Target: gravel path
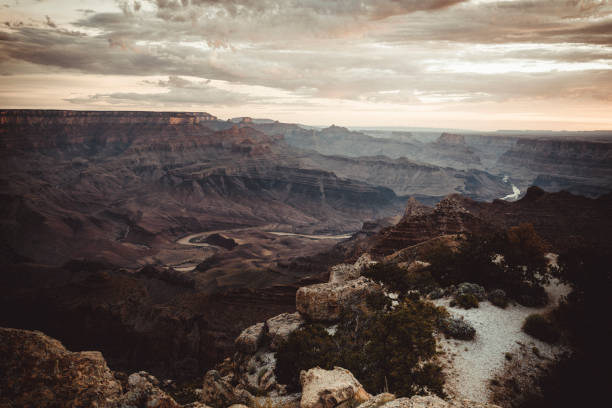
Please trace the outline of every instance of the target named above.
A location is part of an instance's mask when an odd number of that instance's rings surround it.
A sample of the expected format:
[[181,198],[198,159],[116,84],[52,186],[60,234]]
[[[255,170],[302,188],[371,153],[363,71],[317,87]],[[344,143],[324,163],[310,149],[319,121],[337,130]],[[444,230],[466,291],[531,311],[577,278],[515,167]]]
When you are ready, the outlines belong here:
[[447,376],[447,391],[451,396],[465,398],[479,402],[488,402],[490,396],[489,385],[490,379],[502,369],[504,365],[506,353],[513,353],[518,350],[521,344],[527,345],[530,349],[534,346],[538,348],[542,356],[552,359],[561,349],[538,340],[522,332],[521,327],[526,317],[533,313],[542,313],[550,310],[557,305],[560,297],[569,291],[568,287],[555,282],[548,286],[547,290],[551,300],[547,306],[542,308],[530,308],[518,305],[510,305],[505,309],[498,308],[487,301],[481,302],[479,308],[466,310],[449,306],[450,298],[445,298],[434,301],[435,305],[447,307],[450,313],[456,317],[462,317],[476,329],[476,338],[472,341],[462,341],[440,337],[439,342],[440,348],[445,354],[442,360],[445,364]]

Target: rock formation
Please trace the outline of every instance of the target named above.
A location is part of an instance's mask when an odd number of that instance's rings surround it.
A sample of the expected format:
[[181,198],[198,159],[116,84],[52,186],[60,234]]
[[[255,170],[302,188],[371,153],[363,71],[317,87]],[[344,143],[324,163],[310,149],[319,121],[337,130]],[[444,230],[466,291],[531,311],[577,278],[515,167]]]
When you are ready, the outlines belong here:
[[126,390],[124,390],[107,365],[101,353],[96,351],[70,352],[58,341],[36,331],[0,328],[0,406],[79,407],[122,408],[126,407],[145,408],[180,408],[174,399],[158,388],[159,380],[143,371],[129,376]]
[[298,311],[294,313],[285,313],[271,318],[266,321],[267,333],[269,340],[269,346],[270,350],[275,351],[279,348],[282,343],[286,341],[291,333],[299,328],[304,322],[304,320]]
[[331,322],[339,319],[342,311],[353,309],[366,309],[366,299],[368,295],[376,293],[382,293],[382,287],[378,284],[364,277],[340,283],[330,283],[332,282],[301,287],[296,294],[296,304],[297,310],[309,320],[321,322]]
[[336,407],[346,402],[357,404],[364,402],[370,399],[371,397],[354,377],[350,371],[336,366],[333,370],[324,370],[318,367],[307,370],[300,373],[300,381],[302,388],[302,395],[300,404],[300,408],[331,408]]

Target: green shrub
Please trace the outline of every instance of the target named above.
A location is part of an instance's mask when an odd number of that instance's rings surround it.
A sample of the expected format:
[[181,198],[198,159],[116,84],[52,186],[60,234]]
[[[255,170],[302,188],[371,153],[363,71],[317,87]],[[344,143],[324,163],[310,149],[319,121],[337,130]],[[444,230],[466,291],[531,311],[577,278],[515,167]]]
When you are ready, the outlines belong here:
[[505,291],[504,291],[500,289],[497,289],[490,291],[488,295],[488,300],[494,305],[505,309],[508,305],[508,299],[506,295]]
[[292,333],[277,353],[277,364],[276,375],[279,382],[289,385],[290,390],[297,390],[299,386],[299,372],[317,366],[327,369],[340,366],[350,370],[368,391],[375,393],[382,392],[386,389],[400,396],[410,396],[428,391],[443,395],[444,376],[441,370],[435,362],[436,345],[434,331],[437,321],[444,315],[443,311],[429,302],[407,299],[392,310],[379,310],[368,315],[357,313],[350,315],[346,313],[342,316],[334,336],[330,336],[321,325],[308,325]]
[[[530,288],[542,288],[542,284],[547,282],[550,276],[545,255],[549,248],[545,241],[538,235],[531,224],[523,224],[495,233],[466,234],[459,243],[459,247],[455,250],[443,245],[433,248],[425,255],[425,259],[430,263],[429,270],[433,279],[441,286],[455,285],[464,282],[472,282],[483,286],[487,289],[494,288],[503,289],[512,299],[522,295],[525,302],[542,302],[543,298],[536,293],[524,293]],[[492,261],[501,256],[497,261]]]
[[533,337],[548,343],[553,343],[559,340],[560,333],[556,325],[543,315],[539,314],[531,314],[526,319],[523,325],[522,330]]
[[479,303],[478,299],[475,295],[463,293],[458,295],[454,298],[456,305],[464,309],[477,308],[479,307]]

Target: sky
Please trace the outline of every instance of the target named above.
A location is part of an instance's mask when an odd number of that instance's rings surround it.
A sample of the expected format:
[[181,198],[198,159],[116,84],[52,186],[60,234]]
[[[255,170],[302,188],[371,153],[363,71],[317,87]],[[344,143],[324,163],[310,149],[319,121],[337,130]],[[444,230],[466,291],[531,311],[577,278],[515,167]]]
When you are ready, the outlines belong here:
[[0,0],[0,108],[37,108],[97,110],[205,111],[223,119],[246,116],[315,125],[460,128],[481,130],[512,129],[590,130],[612,129],[612,0],[158,0]]

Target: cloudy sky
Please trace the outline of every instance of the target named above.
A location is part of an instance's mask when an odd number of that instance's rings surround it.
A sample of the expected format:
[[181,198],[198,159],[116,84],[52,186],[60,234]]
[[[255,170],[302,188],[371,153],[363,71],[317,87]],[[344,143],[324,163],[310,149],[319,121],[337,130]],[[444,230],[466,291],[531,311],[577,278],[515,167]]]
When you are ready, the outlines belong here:
[[60,108],[65,109],[206,111],[220,117],[251,116],[317,125],[454,127],[474,129],[612,129],[612,0],[152,0],[0,0],[0,108]]

